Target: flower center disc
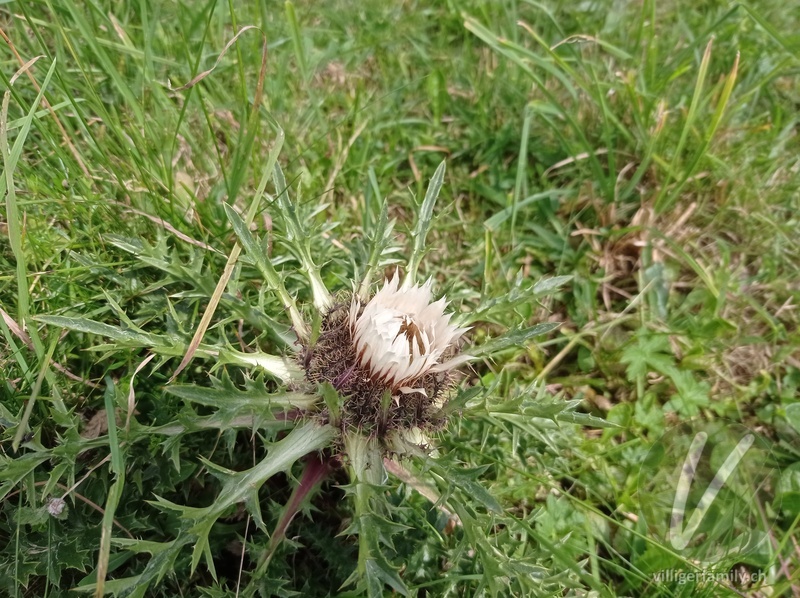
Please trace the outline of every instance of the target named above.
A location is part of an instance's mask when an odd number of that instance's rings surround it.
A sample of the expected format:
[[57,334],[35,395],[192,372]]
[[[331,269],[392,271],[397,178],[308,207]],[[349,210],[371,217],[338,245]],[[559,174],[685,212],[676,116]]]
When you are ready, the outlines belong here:
[[402,336],[408,344],[408,353],[409,365],[414,361],[414,350],[416,349],[419,356],[425,355],[428,351],[429,345],[427,335],[423,333],[411,317],[406,314],[398,318],[401,322],[397,333],[394,339],[392,348],[395,349],[396,342]]

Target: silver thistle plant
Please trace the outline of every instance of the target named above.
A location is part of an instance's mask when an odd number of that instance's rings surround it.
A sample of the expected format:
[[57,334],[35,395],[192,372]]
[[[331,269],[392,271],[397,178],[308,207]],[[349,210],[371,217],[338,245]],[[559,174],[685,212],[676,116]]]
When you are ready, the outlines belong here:
[[[472,509],[459,502],[448,488],[451,484],[498,516],[504,510],[472,477],[457,473],[431,455],[432,437],[447,426],[450,417],[485,404],[492,388],[459,388],[455,371],[467,362],[487,359],[558,327],[553,322],[512,329],[504,334],[460,351],[465,332],[478,322],[502,323],[514,309],[556,290],[572,277],[555,277],[528,285],[519,274],[503,297],[481,297],[470,310],[453,310],[444,297],[434,300],[434,280],[417,281],[437,197],[444,183],[444,161],[433,175],[411,232],[412,245],[401,284],[393,226],[385,200],[379,217],[364,234],[361,254],[353,263],[353,287],[333,293],[325,287],[312,246],[313,232],[304,224],[314,218],[308,207],[290,199],[284,175],[277,161],[283,138],[281,132],[246,216],[226,204],[225,211],[238,240],[209,307],[188,350],[172,338],[145,332],[130,323],[126,330],[80,318],[41,316],[40,322],[108,337],[125,347],[142,346],[166,358],[184,355],[176,374],[195,356],[215,359],[218,366],[243,367],[246,388],[236,387],[228,378],[212,379],[212,387],[172,384],[165,390],[187,402],[216,409],[215,414],[155,427],[136,425],[137,434],[177,437],[209,429],[260,429],[269,437],[266,457],[249,470],[235,472],[206,461],[205,465],[222,483],[216,498],[207,508],[187,507],[156,496],[155,506],[178,514],[182,522],[179,536],[157,548],[132,541],[116,541],[131,550],[155,554],[140,576],[113,581],[117,596],[140,595],[170,571],[183,547],[192,545],[192,573],[203,559],[212,575],[216,575],[209,535],[216,522],[241,502],[260,531],[270,538],[241,596],[258,594],[270,562],[304,499],[334,470],[346,469],[354,508],[353,524],[344,532],[358,537],[358,563],[345,585],[353,584],[355,595],[383,596],[386,585],[407,596],[408,586],[387,555],[387,540],[395,533],[384,489],[390,474],[433,502],[453,525],[462,526],[483,565],[486,586],[496,593],[521,565],[516,557],[500,553],[488,540]],[[203,344],[202,338],[242,251],[241,261],[255,267],[288,316],[289,327],[272,320],[274,337],[287,345],[286,356]],[[283,282],[292,269],[278,270],[250,228],[260,202],[267,195],[279,225],[273,237],[298,264],[297,272],[306,280],[313,302],[302,310]],[[289,471],[300,461],[304,471],[275,528],[269,530],[261,514],[259,490],[275,474]],[[527,431],[531,417],[562,418],[575,423],[581,416],[573,412],[578,402],[549,402],[539,411],[508,414],[508,404],[495,411]],[[279,386],[251,380],[250,370],[272,378]],[[525,396],[543,396],[541,384],[526,389]],[[270,199],[265,190],[271,179],[276,192]],[[396,271],[384,281],[378,279],[393,265]],[[113,517],[113,505],[107,505],[107,517]],[[118,246],[131,251],[129,242]]]
[[[373,232],[361,276],[355,275],[351,290],[331,294],[322,281],[295,206],[290,200],[282,170],[275,164],[276,204],[287,237],[308,281],[313,299],[311,322],[307,322],[237,212],[226,209],[240,242],[282,301],[297,336],[297,369],[284,357],[259,354],[237,354],[237,362],[259,365],[283,381],[289,390],[324,399],[304,404],[291,413],[297,424],[290,434],[273,445],[271,466],[226,476],[225,500],[193,516],[199,526],[208,526],[223,506],[232,504],[227,491],[247,483],[257,488],[277,469],[274,463],[286,454],[285,468],[303,455],[322,454],[322,467],[316,458],[307,462],[305,472],[278,525],[253,580],[262,575],[299,503],[326,471],[325,460],[346,464],[355,508],[354,524],[348,531],[359,536],[359,563],[349,580],[359,592],[382,597],[385,585],[402,594],[407,594],[406,584],[384,554],[382,543],[392,532],[384,523],[388,512],[380,489],[390,472],[439,504],[442,498],[433,486],[408,471],[397,458],[410,456],[423,459],[430,470],[430,435],[446,426],[449,416],[479,394],[465,388],[460,401],[451,402],[458,366],[488,357],[554,329],[558,324],[546,323],[513,331],[462,353],[458,344],[471,325],[497,310],[507,310],[554,290],[571,277],[557,277],[523,289],[519,277],[508,296],[483,302],[473,313],[450,314],[445,296],[434,301],[432,279],[419,284],[416,277],[426,249],[425,240],[433,218],[435,203],[444,182],[445,162],[441,163],[432,177],[411,234],[413,245],[401,285],[396,259],[383,260],[392,254],[394,222],[389,221],[386,202]],[[371,282],[391,264],[395,271],[373,295]],[[462,524],[458,506],[438,505],[453,521]],[[202,537],[195,546],[195,564],[204,548]],[[271,406],[279,411],[287,405],[273,396]],[[187,397],[186,387],[175,387],[171,392]],[[440,480],[447,473],[439,468]],[[230,495],[241,499],[241,492]],[[246,594],[255,587],[252,581]]]

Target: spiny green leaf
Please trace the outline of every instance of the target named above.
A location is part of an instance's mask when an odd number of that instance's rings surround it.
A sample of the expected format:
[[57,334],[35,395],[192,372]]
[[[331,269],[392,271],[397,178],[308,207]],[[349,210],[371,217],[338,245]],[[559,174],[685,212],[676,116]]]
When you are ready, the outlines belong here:
[[503,324],[508,315],[518,306],[533,303],[538,299],[551,294],[573,279],[573,276],[558,276],[540,280],[533,285],[525,285],[525,280],[520,271],[516,277],[510,289],[501,296],[489,299],[484,299],[473,311],[455,315],[454,322],[461,326],[467,326],[475,322],[484,321],[490,321]]
[[391,245],[396,241],[393,234],[394,220],[388,220],[388,203],[384,200],[381,205],[380,215],[376,223],[367,233],[369,251],[363,275],[357,293],[361,300],[365,302],[369,299],[370,286],[375,273],[387,264],[380,258],[396,249]]
[[236,413],[266,412],[275,409],[301,408],[305,410],[311,407],[319,399],[315,396],[297,392],[283,392],[275,393],[252,391],[202,387],[194,385],[172,385],[164,389],[169,393],[194,403],[215,407]]
[[470,348],[469,354],[477,359],[489,357],[496,353],[512,347],[523,347],[525,342],[537,336],[549,333],[559,327],[560,323],[545,322],[525,329],[513,330],[497,338],[476,347]]
[[532,293],[535,298],[541,297],[551,293],[557,290],[564,285],[569,282],[574,278],[572,275],[565,275],[563,276],[556,276],[540,280],[532,287]]
[[234,230],[240,243],[249,257],[253,259],[260,272],[269,286],[278,296],[285,307],[288,311],[293,325],[301,338],[308,338],[308,332],[307,327],[298,309],[294,298],[288,293],[281,277],[270,260],[252,234],[242,218],[231,206],[224,204],[224,210]]
[[39,453],[25,453],[12,458],[4,455],[0,456],[0,495],[0,499],[4,498],[20,481],[28,475],[39,465],[50,458],[50,455]]
[[301,264],[301,270],[310,283],[315,307],[319,310],[325,310],[331,306],[332,299],[320,276],[320,268],[316,263],[312,254],[310,242],[311,237],[309,228],[300,220],[295,203],[290,200],[285,178],[280,165],[276,163],[273,176],[275,183],[277,197],[276,202],[279,208],[279,215],[283,222],[290,244]]
[[417,215],[417,222],[412,235],[414,241],[403,286],[407,287],[416,283],[417,272],[425,253],[425,240],[433,219],[433,210],[437,199],[443,185],[446,168],[446,163],[442,160],[431,179],[424,199]]
[[403,596],[409,596],[409,591],[395,569],[383,558],[375,558],[367,559],[365,567],[368,592],[368,596],[376,598],[382,598],[384,595],[384,584],[388,585]]
[[566,410],[556,415],[556,420],[592,428],[620,428],[618,424],[606,420],[589,414],[579,413]]
[[450,471],[447,479],[463,491],[468,497],[476,499],[490,511],[499,514],[504,512],[503,508],[494,496],[475,480],[474,476],[465,471],[459,472]]
[[230,349],[219,349],[219,364],[234,364],[249,367],[258,367],[273,376],[285,382],[302,379],[302,371],[297,363],[293,360],[286,357],[267,354],[262,352],[243,352]]
[[[195,554],[195,559],[206,547],[210,530],[215,521],[234,505],[245,501],[271,477],[277,473],[288,470],[295,461],[312,452],[325,448],[335,436],[335,430],[329,426],[321,426],[313,421],[296,428],[283,439],[271,446],[266,457],[253,468],[241,472],[229,473],[223,469],[216,474],[225,481],[222,488],[212,505],[204,508],[186,507],[158,498],[158,504],[181,513],[182,517],[193,522],[193,526],[188,532],[197,538]],[[199,561],[193,560],[193,569]]]
[[35,320],[51,325],[76,331],[107,337],[117,341],[147,346],[154,346],[165,344],[163,337],[146,333],[123,329],[85,318],[41,315],[35,317]]

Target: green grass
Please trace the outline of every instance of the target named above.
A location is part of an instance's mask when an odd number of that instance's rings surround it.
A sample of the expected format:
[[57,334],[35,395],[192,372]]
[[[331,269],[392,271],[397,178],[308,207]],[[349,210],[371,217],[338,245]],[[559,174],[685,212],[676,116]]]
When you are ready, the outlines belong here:
[[[800,15],[783,3],[448,2],[444,3],[90,2],[1,2],[3,107],[0,134],[4,204],[0,231],[0,595],[56,597],[74,589],[132,595],[167,596],[372,594],[399,588],[413,595],[794,595],[800,592],[796,542],[800,517],[800,288],[798,130]],[[281,391],[282,360],[270,361],[271,374],[246,366],[244,352],[290,355],[294,322],[316,325],[324,289],[347,292],[369,272],[372,287],[397,265],[428,278],[473,327],[467,342],[482,359],[466,367],[449,424],[435,439],[436,457],[402,461],[414,478],[371,479],[368,467],[345,462],[307,496],[281,542],[270,540],[304,474],[301,446],[324,446],[331,439],[272,416],[254,397],[270,396],[278,411],[297,408]],[[731,587],[707,581],[653,581],[660,570],[702,571],[695,553],[677,551],[647,514],[659,471],[683,462],[665,447],[666,462],[649,450],[688,421],[714,431],[742,423],[764,441],[763,461],[728,489],[745,497],[765,481],[739,519],[713,508],[700,533],[727,552],[717,570],[746,570],[761,580]],[[759,549],[736,555],[734,529],[769,529]],[[533,342],[522,328],[562,321],[559,329]],[[193,357],[171,381],[199,328],[206,330]],[[447,166],[435,206],[431,180],[443,159]],[[530,287],[558,275],[573,277],[565,286]],[[710,460],[718,467],[733,447],[723,442]],[[445,510],[431,507],[422,485],[441,497]],[[255,485],[253,494],[236,489],[243,478]]]

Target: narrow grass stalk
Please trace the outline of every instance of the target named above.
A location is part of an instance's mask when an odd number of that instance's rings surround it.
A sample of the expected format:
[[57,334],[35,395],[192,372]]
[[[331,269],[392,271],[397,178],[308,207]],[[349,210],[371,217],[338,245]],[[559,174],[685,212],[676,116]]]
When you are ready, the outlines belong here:
[[700,161],[706,154],[726,111],[737,77],[740,56],[737,52],[732,69],[726,79],[718,102],[709,124],[704,134],[702,143],[695,153],[689,165],[683,169],[681,180],[661,203],[656,202],[656,210],[665,209],[672,205],[683,189],[690,178],[695,172]]
[[524,188],[527,175],[528,147],[530,129],[532,118],[532,114],[526,105],[523,118],[522,131],[514,191],[512,198],[510,227],[511,231],[512,244],[516,244],[516,226],[518,206],[523,194],[527,194],[527,189]]
[[[27,265],[22,243],[23,234],[22,221],[16,196],[16,191],[13,176],[38,107],[43,100],[45,92],[56,69],[57,62],[54,58],[35,99],[21,123],[21,127],[12,147],[9,149],[7,136],[8,110],[10,98],[10,90],[5,90],[0,115],[0,150],[3,162],[3,171],[0,175],[0,190],[5,190],[6,215],[9,241],[16,263],[17,305],[17,320],[22,331],[26,330],[30,312],[30,297],[27,279]],[[45,363],[45,353],[44,346],[35,327],[31,327],[27,331],[41,365],[40,372],[50,384],[57,409],[63,413],[67,411],[55,385],[55,377]]]
[[104,398],[106,414],[108,421],[108,440],[111,457],[111,472],[115,474],[115,480],[109,491],[106,501],[101,531],[101,536],[97,567],[97,583],[95,591],[95,598],[102,598],[109,563],[111,540],[115,513],[120,501],[125,484],[125,469],[124,456],[117,435],[115,386],[110,377],[106,377],[106,389]]
[[307,80],[308,73],[308,69],[305,51],[299,25],[296,14],[294,4],[288,0],[285,3],[285,12],[288,23],[295,55],[301,75],[304,81]]
[[11,446],[16,453],[23,437],[28,429],[28,422],[32,413],[33,408],[38,397],[45,376],[49,371],[50,363],[55,349],[58,344],[58,335],[53,334],[51,340],[50,345],[46,354],[43,360],[40,364],[40,370],[24,412],[18,424],[16,432]]
[[669,193],[670,189],[669,183],[676,178],[683,151],[698,114],[698,110],[704,87],[710,63],[713,39],[708,42],[702,58],[693,95],[679,140],[674,150],[668,172],[669,178],[664,181],[654,205],[657,212],[661,212],[666,209],[669,197],[674,197],[674,194]]
[[[568,110],[562,102],[539,75],[522,56],[531,61],[557,79],[573,99],[577,97],[577,92],[567,77],[549,61],[544,60],[520,46],[500,37],[473,18],[466,18],[464,27],[488,45],[495,52],[508,58],[523,69],[535,84],[539,92],[546,98],[546,102],[531,104],[531,109],[536,111],[547,124],[573,158],[582,153],[586,153],[594,175],[598,183],[607,188],[609,179],[596,154],[596,149],[587,137],[575,114]],[[576,151],[562,133],[563,124],[561,120],[556,121],[551,118],[556,115],[565,121],[578,139],[581,151]],[[613,190],[613,177],[610,184]]]
[[0,119],[0,151],[3,157],[3,171],[0,175],[0,189],[4,189],[9,240],[16,263],[16,272],[18,307],[17,319],[24,330],[29,313],[30,300],[27,279],[27,270],[25,257],[22,246],[22,222],[16,197],[16,191],[13,179],[14,172],[22,152],[23,146],[31,127],[34,117],[56,67],[56,60],[53,60],[40,90],[28,111],[12,148],[8,148],[7,128],[10,91],[6,90],[4,94]]

